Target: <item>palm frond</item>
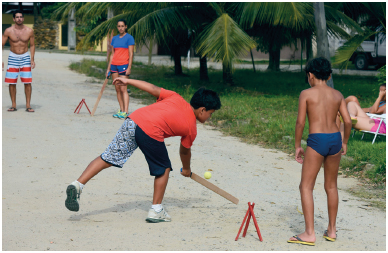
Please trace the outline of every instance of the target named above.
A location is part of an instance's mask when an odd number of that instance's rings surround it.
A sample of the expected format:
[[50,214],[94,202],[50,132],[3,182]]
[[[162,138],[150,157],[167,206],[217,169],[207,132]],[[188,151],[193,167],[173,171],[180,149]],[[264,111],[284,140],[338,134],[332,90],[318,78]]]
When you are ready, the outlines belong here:
[[247,53],[251,49],[256,47],[255,41],[247,34],[238,25],[228,14],[224,13],[212,23],[206,27],[204,31],[199,36],[196,47],[197,52],[202,56],[207,56],[208,58],[212,58],[216,61],[222,61],[225,67],[232,68],[232,60]]
[[[146,43],[149,38],[155,35],[155,41],[161,44],[165,42],[169,37],[174,36],[171,32],[173,28],[184,27],[187,29],[190,25],[189,17],[191,16],[189,6],[172,6],[165,3],[160,3],[162,4],[149,6],[147,10],[141,9],[141,11],[134,10],[130,11],[125,11],[121,14],[116,15],[114,18],[107,20],[98,26],[85,36],[85,44],[90,43],[94,41],[103,39],[109,31],[113,29],[116,32],[115,28],[119,20],[122,19],[127,20],[128,28],[127,32],[134,37],[136,45],[140,46]],[[135,7],[140,5],[144,7],[144,3],[134,3],[126,4],[126,8],[131,7],[130,9],[137,9]],[[162,6],[166,7],[160,9]]]
[[86,3],[73,2],[69,2],[64,5],[59,7],[58,9],[53,12],[52,19],[64,21],[67,20],[69,14],[72,9],[75,8],[75,10],[76,10]]
[[345,43],[344,45],[337,49],[334,59],[333,64],[339,64],[341,70],[342,69],[347,68],[348,62],[351,57],[355,51],[359,50],[362,51],[362,49],[361,45],[363,41],[376,34],[377,32],[369,30],[368,30],[362,34],[358,34],[354,36]]
[[359,33],[363,32],[363,30],[358,23],[342,12],[337,9],[338,8],[333,8],[332,6],[328,5],[325,4],[325,14],[327,22],[331,21],[333,25],[330,27],[332,28],[334,24],[347,27],[348,28]]
[[281,26],[298,31],[303,30],[313,29],[314,26],[313,19],[307,19],[305,15],[313,15],[313,8],[311,3],[297,2],[250,2],[248,3],[242,3],[237,5],[236,12],[236,16],[239,23],[243,28],[251,28],[254,26],[270,25],[277,26]]
[[339,26],[335,23],[331,21],[327,20],[326,24],[327,26],[327,31],[329,35],[338,39],[348,39],[351,37],[343,28]]

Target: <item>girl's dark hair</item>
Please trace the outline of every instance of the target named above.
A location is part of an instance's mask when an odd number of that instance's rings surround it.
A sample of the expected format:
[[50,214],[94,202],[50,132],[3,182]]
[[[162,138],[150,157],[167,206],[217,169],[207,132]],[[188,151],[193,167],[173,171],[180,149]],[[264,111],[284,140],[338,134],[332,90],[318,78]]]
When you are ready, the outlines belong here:
[[203,88],[200,88],[200,89],[196,91],[191,99],[190,104],[194,109],[197,109],[201,107],[205,107],[207,111],[212,110],[212,109],[217,110],[221,108],[221,103],[218,94],[214,91]]
[[[118,19],[117,25],[119,22],[123,22],[126,27],[127,25],[127,24],[125,20],[124,19],[120,19],[119,21]],[[125,29],[125,32],[127,32],[127,29]]]
[[328,80],[332,72],[331,65],[329,61],[325,58],[323,57],[319,57],[311,60],[306,64],[305,70],[306,74],[310,73],[314,74],[317,79],[324,80]]

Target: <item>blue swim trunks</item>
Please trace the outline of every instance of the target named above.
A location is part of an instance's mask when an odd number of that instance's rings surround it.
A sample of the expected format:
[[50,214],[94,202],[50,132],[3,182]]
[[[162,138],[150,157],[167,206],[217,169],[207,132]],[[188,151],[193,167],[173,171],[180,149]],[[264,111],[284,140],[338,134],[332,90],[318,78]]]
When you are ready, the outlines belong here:
[[111,72],[113,73],[117,72],[115,73],[119,73],[119,75],[125,75],[127,68],[128,70],[128,65],[130,64],[119,65],[115,65],[111,64]]
[[336,154],[341,150],[342,146],[342,138],[340,132],[335,132],[337,133],[317,133],[309,134],[307,141],[307,146],[308,146],[315,150],[316,152],[325,157],[327,156]]

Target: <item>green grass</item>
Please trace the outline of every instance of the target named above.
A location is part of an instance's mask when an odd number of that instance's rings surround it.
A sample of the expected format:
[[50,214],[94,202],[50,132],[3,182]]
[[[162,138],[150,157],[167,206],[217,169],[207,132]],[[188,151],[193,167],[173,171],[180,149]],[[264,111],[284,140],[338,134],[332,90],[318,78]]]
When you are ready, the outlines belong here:
[[[207,124],[215,126],[227,135],[237,136],[247,143],[263,145],[265,147],[278,149],[290,154],[294,152],[294,134],[299,95],[302,90],[310,88],[306,82],[304,73],[296,72],[254,72],[250,70],[236,70],[234,74],[235,87],[226,87],[222,81],[222,72],[209,68],[209,82],[200,82],[198,69],[192,70],[183,69],[186,75],[182,76],[174,76],[172,67],[163,67],[149,66],[135,62],[132,68],[132,78],[147,81],[161,87],[176,91],[189,101],[193,93],[200,87],[205,87],[216,91],[220,94],[222,108],[215,113]],[[347,159],[341,159],[341,174],[348,176],[356,177],[373,186],[385,187],[386,177],[386,138],[380,138],[372,145],[372,135],[367,135],[361,140],[361,133],[356,133],[355,137],[349,139]],[[335,88],[345,96],[354,95],[358,97],[362,107],[373,105],[378,93],[377,77],[339,75],[333,74]],[[102,62],[90,60],[83,60],[82,63],[72,63],[71,68],[87,75],[103,79],[104,73],[97,73],[89,67],[93,65],[102,69],[106,69],[106,62]],[[133,97],[145,99],[145,103],[152,103],[156,101],[149,94],[132,87],[131,89]],[[303,133],[302,140],[306,141],[308,134],[308,127],[307,123]],[[372,168],[365,164],[374,164]]]
[[[280,63],[280,65],[294,65],[301,66],[301,60],[281,60]],[[267,65],[269,64],[269,60],[254,60],[255,65]],[[355,64],[349,61],[346,69],[349,70],[356,70]],[[237,62],[239,63],[248,64],[252,64],[252,61],[245,60],[241,60]],[[307,61],[306,60],[302,60],[302,67],[304,68],[306,64]],[[339,69],[339,65],[332,65],[332,68],[337,69]],[[370,66],[371,67],[367,69],[369,70],[373,70],[376,66]],[[332,63],[334,61],[334,57],[332,57],[331,59]]]

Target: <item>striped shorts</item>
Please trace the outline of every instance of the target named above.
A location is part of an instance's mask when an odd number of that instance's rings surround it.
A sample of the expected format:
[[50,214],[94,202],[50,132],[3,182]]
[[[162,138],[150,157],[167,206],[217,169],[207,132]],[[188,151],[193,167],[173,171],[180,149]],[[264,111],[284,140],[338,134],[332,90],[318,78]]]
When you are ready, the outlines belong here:
[[109,163],[116,167],[122,168],[124,164],[133,153],[138,147],[137,143],[135,139],[135,132],[137,124],[127,117],[124,122],[114,138],[110,144],[106,149],[101,155],[101,159],[108,163]]
[[5,83],[14,84],[18,83],[17,82],[18,76],[20,72],[20,78],[22,83],[32,83],[31,62],[29,52],[27,52],[23,54],[16,54],[12,52],[10,52],[8,59],[8,65],[5,78]]

